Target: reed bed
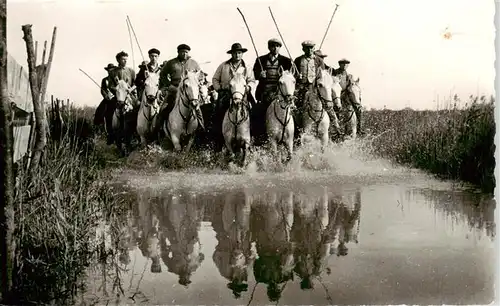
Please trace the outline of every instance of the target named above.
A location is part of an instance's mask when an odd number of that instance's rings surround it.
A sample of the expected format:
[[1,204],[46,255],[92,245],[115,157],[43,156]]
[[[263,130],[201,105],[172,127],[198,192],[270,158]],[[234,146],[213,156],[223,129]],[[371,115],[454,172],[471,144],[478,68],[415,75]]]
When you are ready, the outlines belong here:
[[469,97],[470,101],[463,108],[459,108],[454,105],[445,109],[434,111],[420,111],[408,109],[395,111],[391,110],[371,110],[364,113],[364,124],[369,130],[372,140],[372,152],[382,157],[392,159],[399,163],[426,170],[443,178],[457,179],[477,185],[485,192],[493,192],[495,185],[495,179],[494,175],[495,161],[494,155],[495,149],[494,139],[495,133],[494,98],[488,100],[484,97]]
[[[84,283],[85,272],[99,248],[95,238],[95,229],[99,222],[112,211],[121,209],[120,201],[113,193],[109,184],[109,172],[103,171],[106,167],[104,154],[105,148],[95,141],[95,132],[92,127],[91,112],[70,107],[61,113],[65,124],[58,137],[49,137],[41,165],[35,173],[27,173],[25,160],[17,166],[16,193],[15,197],[16,221],[15,241],[17,249],[16,256],[16,272],[14,281],[16,304],[69,304]],[[53,118],[49,117],[51,135],[54,136]]]

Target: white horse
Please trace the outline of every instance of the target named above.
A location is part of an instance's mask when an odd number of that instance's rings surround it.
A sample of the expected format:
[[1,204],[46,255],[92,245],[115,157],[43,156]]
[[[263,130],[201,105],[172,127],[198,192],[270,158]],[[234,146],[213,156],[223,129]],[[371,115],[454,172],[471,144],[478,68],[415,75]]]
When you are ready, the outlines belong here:
[[278,92],[275,99],[271,103],[267,109],[266,114],[266,129],[272,152],[276,157],[278,150],[278,144],[284,144],[287,150],[287,161],[290,161],[293,152],[294,134],[294,121],[292,115],[293,110],[295,109],[294,100],[294,96],[296,81],[291,71],[283,71],[281,65],[279,70],[280,76],[278,84]]
[[159,89],[159,74],[146,71],[146,75],[145,86],[141,98],[141,102],[137,118],[137,132],[140,136],[141,144],[144,148],[148,144],[148,140],[153,140],[154,138],[153,132],[156,125],[156,121],[159,110],[158,97],[160,92]]
[[344,106],[344,110],[342,113],[342,123],[344,130],[344,134],[348,136],[353,139],[356,139],[358,130],[357,129],[358,123],[358,119],[356,113],[354,109],[353,104],[361,105],[361,88],[359,84],[359,78],[355,81],[351,81],[342,96],[342,103]]
[[116,93],[115,100],[116,98],[116,108],[113,114],[112,121],[112,128],[115,135],[115,142],[122,155],[127,155],[131,150],[131,143],[133,131],[133,128],[130,128],[129,115],[133,109],[135,103],[137,103],[131,94],[136,88],[136,86],[129,86],[127,82],[119,79],[115,76],[116,87],[114,88]]
[[245,77],[241,71],[238,71],[233,77],[230,82],[230,88],[231,94],[229,108],[226,112],[222,124],[222,130],[226,148],[230,155],[231,160],[234,160],[237,153],[240,153],[240,166],[244,167],[246,164],[251,139],[250,128],[250,109],[251,107],[247,99],[246,88],[247,83]]
[[185,70],[183,74],[177,90],[174,107],[168,116],[168,120],[164,125],[164,130],[167,137],[171,140],[175,150],[178,152],[182,150],[181,137],[185,137],[188,139],[187,143],[184,147],[185,152],[189,152],[194,141],[195,133],[199,125],[199,120],[196,115],[196,111],[200,106],[200,88],[199,79],[200,71],[192,72],[194,71]]
[[331,69],[319,69],[313,84],[313,88],[307,92],[305,96],[303,118],[304,134],[313,136],[321,141],[321,145],[323,150],[328,143],[329,137],[329,128],[331,120],[323,104],[334,103],[340,110],[341,106],[340,95],[341,91],[341,87],[338,79],[332,76]]

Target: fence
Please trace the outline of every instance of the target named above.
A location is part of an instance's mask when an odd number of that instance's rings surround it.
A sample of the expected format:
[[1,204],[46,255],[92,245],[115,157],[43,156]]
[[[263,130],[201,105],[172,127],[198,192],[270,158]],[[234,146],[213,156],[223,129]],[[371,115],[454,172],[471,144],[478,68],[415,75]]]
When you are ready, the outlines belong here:
[[27,69],[25,69],[8,53],[7,69],[8,71],[8,93],[11,103],[13,103],[13,138],[14,144],[13,148],[14,152],[14,162],[16,162],[26,154],[31,146],[34,129],[33,125],[34,121],[33,104],[28,74]]

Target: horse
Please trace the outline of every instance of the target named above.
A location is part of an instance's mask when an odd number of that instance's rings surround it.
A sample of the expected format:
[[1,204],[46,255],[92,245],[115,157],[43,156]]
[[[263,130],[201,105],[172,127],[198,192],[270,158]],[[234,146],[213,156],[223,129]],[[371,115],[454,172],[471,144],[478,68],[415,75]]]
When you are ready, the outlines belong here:
[[[175,100],[173,109],[170,112],[166,121],[163,126],[165,133],[172,143],[176,152],[180,152],[183,148],[186,152],[189,152],[194,141],[195,132],[200,124],[196,115],[196,111],[200,106],[200,86],[199,79],[200,71],[196,71],[184,70],[181,80],[177,88],[177,94]],[[182,147],[181,140],[187,139],[187,144]]]
[[293,151],[294,135],[294,121],[292,115],[293,110],[295,110],[294,99],[295,86],[296,81],[292,72],[288,71],[283,71],[283,69],[280,65],[279,71],[280,77],[278,84],[278,92],[275,99],[270,104],[266,112],[266,129],[272,152],[276,157],[278,150],[278,144],[284,144],[287,150],[287,162],[291,160]]
[[231,160],[235,161],[235,156],[238,152],[240,156],[239,165],[243,168],[246,164],[251,141],[250,126],[250,112],[251,106],[247,98],[246,90],[246,80],[241,70],[238,70],[230,81],[230,88],[231,94],[229,106],[225,113],[222,124],[222,130],[226,149],[228,150]]
[[313,83],[313,88],[307,92],[305,96],[303,117],[304,134],[312,135],[316,138],[320,140],[322,149],[323,151],[329,140],[329,128],[331,120],[330,117],[324,107],[324,103],[335,103],[340,110],[342,106],[340,99],[341,87],[338,78],[332,76],[331,72],[331,68],[327,69],[322,69],[320,68]]
[[116,100],[116,108],[113,114],[112,122],[112,126],[115,136],[115,142],[122,155],[127,155],[131,150],[131,141],[133,136],[133,132],[129,124],[126,124],[132,112],[134,104],[138,101],[132,101],[131,93],[136,89],[135,85],[130,87],[126,81],[120,80],[115,76],[116,88],[115,86],[116,95],[114,99]]
[[140,108],[137,117],[137,125],[136,129],[141,141],[141,146],[146,147],[149,141],[155,139],[153,134],[156,123],[157,116],[159,112],[159,105],[158,101],[160,91],[159,90],[159,74],[146,71],[146,75],[145,86],[141,98]]
[[351,81],[342,95],[342,103],[344,106],[344,110],[342,113],[343,116],[342,123],[344,130],[344,134],[349,136],[349,138],[356,139],[358,131],[358,121],[359,119],[356,114],[353,104],[361,105],[361,88],[359,84],[359,78],[355,81]]

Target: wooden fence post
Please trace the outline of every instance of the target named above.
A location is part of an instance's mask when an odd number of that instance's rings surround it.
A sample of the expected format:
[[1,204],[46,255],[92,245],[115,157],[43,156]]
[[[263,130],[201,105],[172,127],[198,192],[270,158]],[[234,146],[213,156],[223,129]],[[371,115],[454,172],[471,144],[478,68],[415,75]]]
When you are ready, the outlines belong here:
[[7,48],[6,25],[7,11],[6,0],[0,0],[0,164],[0,169],[2,169],[2,180],[0,190],[0,272],[0,300],[7,302],[12,296],[13,274],[15,250],[15,242],[13,238],[14,226],[14,183],[13,160],[13,139],[11,109],[11,104],[9,100],[8,93]]

